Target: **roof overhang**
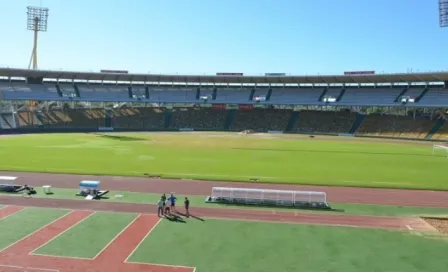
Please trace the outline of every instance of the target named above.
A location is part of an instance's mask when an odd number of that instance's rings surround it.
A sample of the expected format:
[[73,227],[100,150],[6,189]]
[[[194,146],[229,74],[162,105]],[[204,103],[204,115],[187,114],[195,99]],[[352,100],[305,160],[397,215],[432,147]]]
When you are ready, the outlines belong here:
[[42,78],[64,80],[120,81],[133,82],[158,82],[181,83],[209,83],[220,84],[224,83],[251,84],[324,84],[383,83],[412,83],[435,82],[443,82],[448,81],[448,72],[422,73],[381,74],[353,76],[355,75],[320,75],[312,76],[308,75],[296,76],[223,76],[201,75],[175,75],[141,74],[126,74],[89,72],[79,72],[23,69],[0,68],[0,77],[7,77]]

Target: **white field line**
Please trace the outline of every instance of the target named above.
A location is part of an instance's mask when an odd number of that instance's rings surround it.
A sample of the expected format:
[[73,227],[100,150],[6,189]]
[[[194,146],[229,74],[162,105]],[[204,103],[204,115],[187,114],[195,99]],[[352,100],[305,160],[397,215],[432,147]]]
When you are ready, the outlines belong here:
[[134,262],[127,262],[125,263],[132,264],[142,265],[155,266],[167,267],[176,268],[193,269],[193,272],[197,271],[196,270],[196,267],[183,266],[177,265],[170,265],[154,263],[150,263]]
[[93,257],[93,261],[94,260],[104,251],[122,234],[125,231],[142,215],[140,214],[138,214],[130,223],[115,236],[110,242]]
[[[94,212],[89,215],[71,226],[63,231],[46,242],[37,248],[33,250],[33,251],[28,254],[31,255],[42,255],[40,254],[33,253],[35,252],[42,248],[59,237],[73,228],[83,222],[87,219],[89,218],[97,212]],[[73,210],[72,212],[68,214],[70,214],[74,212]]]
[[[47,272],[59,272],[59,270],[55,269],[47,269],[39,268],[27,267],[24,269],[33,270]],[[31,271],[25,271],[28,272],[33,272]]]
[[154,223],[154,225],[148,232],[144,237],[133,250],[125,260],[124,262],[127,263],[129,258],[130,258],[141,245],[144,241],[158,225],[162,220],[163,219],[159,219],[155,225]]
[[[29,267],[25,267],[9,265],[0,265],[0,269],[2,267],[8,268],[17,269],[23,270],[23,272],[32,272],[33,271],[29,271],[30,270],[38,271],[51,272],[59,272],[59,270],[55,269],[37,268]],[[27,268],[29,270],[27,271]]]
[[82,257],[66,256],[60,256],[48,254],[41,254],[35,253],[31,253],[28,255],[36,256],[47,257],[56,258],[65,259],[82,260],[92,261],[94,259]]
[[11,247],[28,238],[42,230],[47,227],[51,225],[61,219],[67,216],[73,212],[73,210],[70,210],[72,211],[54,220],[47,224],[35,231],[28,235],[13,243],[2,249],[0,249],[0,253]]
[[[0,218],[0,220],[3,220],[14,215],[19,213],[25,210],[26,208],[21,206],[22,208],[22,209],[6,216],[2,218]],[[8,204],[8,206],[5,206],[1,209],[3,209],[9,206]]]
[[406,225],[407,229],[411,231],[414,230],[410,225]]
[[[83,209],[74,209],[77,211],[81,211],[92,212],[96,213],[97,212],[111,213],[118,214],[139,214],[135,212],[119,212],[108,210],[103,210]],[[48,207],[42,207],[28,206],[24,206],[24,209],[29,208],[36,208],[53,209],[58,210],[73,211],[73,210],[68,208]],[[143,203],[125,202],[119,202],[117,203],[137,204],[148,204],[155,205],[157,204],[149,203]],[[70,201],[86,201],[83,199],[70,199]],[[152,213],[144,213],[142,214],[149,215],[155,215],[158,213],[156,212]],[[41,199],[46,199],[44,198],[38,198]]]

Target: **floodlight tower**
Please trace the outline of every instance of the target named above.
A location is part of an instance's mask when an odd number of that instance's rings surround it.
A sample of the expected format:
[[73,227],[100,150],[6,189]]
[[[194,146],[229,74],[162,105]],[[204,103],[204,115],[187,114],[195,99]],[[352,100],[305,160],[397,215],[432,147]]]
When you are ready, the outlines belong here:
[[38,37],[38,32],[47,32],[47,25],[49,8],[35,7],[27,6],[27,29],[34,31],[34,43],[32,52],[28,68],[29,70],[32,62],[32,69],[38,69],[37,53]]

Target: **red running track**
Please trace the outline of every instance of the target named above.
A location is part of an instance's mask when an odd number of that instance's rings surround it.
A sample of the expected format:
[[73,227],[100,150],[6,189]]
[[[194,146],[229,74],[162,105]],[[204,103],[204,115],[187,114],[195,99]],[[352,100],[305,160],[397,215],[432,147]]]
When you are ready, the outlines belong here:
[[181,180],[140,178],[136,177],[122,177],[60,174],[9,172],[0,172],[1,175],[18,177],[18,183],[23,184],[28,184],[36,187],[48,184],[60,188],[69,188],[73,189],[78,188],[80,180],[100,180],[102,183],[102,188],[113,191],[119,190],[123,191],[140,192],[165,193],[174,192],[178,194],[193,195],[209,195],[213,186],[232,187],[239,187],[260,188],[294,190],[302,190],[323,191],[327,193],[329,203],[351,203],[385,205],[411,206],[444,207],[448,208],[448,191],[406,190],[345,187],[305,186],[281,184],[248,183]]
[[[377,216],[345,215],[337,214],[287,212],[263,210],[241,209],[233,209],[193,207],[191,212],[196,219],[213,218],[239,220],[274,222],[281,223],[306,224],[373,228],[404,230],[412,229],[416,231],[433,231],[433,228],[428,225],[424,220],[417,218],[408,218]],[[0,196],[0,203],[11,205],[73,209],[120,212],[141,213],[157,213],[157,209],[156,205],[125,203],[119,203],[95,201],[56,199],[28,198]]]

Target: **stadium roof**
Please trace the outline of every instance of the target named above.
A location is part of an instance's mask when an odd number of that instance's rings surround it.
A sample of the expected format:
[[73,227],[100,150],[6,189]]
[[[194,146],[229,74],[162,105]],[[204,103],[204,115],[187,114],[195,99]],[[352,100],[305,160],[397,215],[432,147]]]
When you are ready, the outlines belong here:
[[44,78],[64,80],[85,80],[108,81],[150,82],[197,83],[223,83],[264,84],[268,83],[273,84],[334,84],[375,83],[438,82],[448,82],[448,72],[420,73],[384,74],[362,75],[315,75],[309,76],[307,75],[297,76],[232,76],[198,75],[168,75],[146,74],[109,73],[91,72],[79,72],[61,71],[39,70],[0,68],[0,77],[25,77]]

